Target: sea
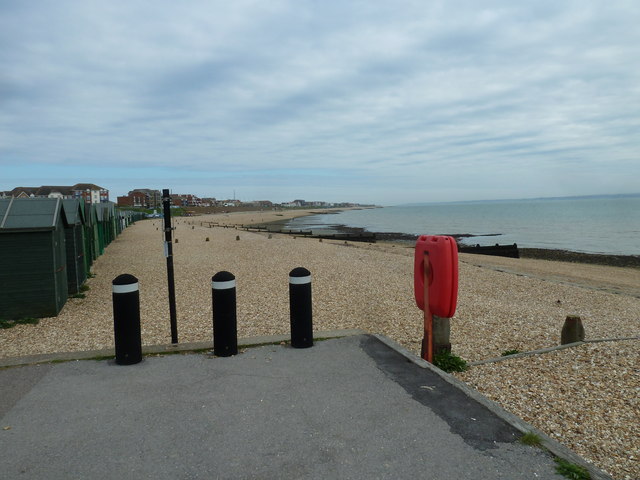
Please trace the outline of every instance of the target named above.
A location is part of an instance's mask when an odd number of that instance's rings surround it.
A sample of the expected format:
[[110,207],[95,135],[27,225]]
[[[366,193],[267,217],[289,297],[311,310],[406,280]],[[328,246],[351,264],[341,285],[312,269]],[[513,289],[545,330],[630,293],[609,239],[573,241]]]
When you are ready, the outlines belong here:
[[459,240],[462,244],[473,245],[517,244],[521,248],[563,249],[576,252],[623,255],[640,255],[640,194],[631,195],[512,200],[425,204],[383,207],[357,210],[348,210],[335,214],[320,214],[294,219],[288,223],[287,228],[335,231],[340,226],[359,228],[369,232],[401,233],[415,235],[470,235]]

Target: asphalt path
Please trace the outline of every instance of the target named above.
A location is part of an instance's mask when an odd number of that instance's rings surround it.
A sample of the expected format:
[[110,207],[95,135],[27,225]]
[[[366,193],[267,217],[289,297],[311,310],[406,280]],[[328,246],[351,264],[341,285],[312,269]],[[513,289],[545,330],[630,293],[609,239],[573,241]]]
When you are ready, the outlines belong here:
[[296,349],[278,344],[247,349],[235,357],[219,358],[202,353],[146,356],[140,364],[119,367],[113,360],[86,360],[0,369],[0,477],[15,479],[257,479],[356,479],[399,478],[476,480],[561,479],[551,452],[520,443],[521,430],[435,371],[415,361],[379,336],[360,335],[317,342],[312,348]]

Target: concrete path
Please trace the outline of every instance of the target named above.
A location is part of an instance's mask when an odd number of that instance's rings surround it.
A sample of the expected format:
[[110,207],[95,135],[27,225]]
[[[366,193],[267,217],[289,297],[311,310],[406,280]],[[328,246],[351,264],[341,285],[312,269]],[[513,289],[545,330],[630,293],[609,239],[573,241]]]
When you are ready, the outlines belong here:
[[550,452],[518,443],[522,426],[478,401],[461,387],[381,336],[361,335],[318,342],[307,350],[275,345],[251,348],[232,358],[214,358],[202,353],[146,357],[139,365],[118,366],[111,360],[88,360],[0,369],[0,477],[15,479],[338,479],[416,478],[437,480],[560,479]]

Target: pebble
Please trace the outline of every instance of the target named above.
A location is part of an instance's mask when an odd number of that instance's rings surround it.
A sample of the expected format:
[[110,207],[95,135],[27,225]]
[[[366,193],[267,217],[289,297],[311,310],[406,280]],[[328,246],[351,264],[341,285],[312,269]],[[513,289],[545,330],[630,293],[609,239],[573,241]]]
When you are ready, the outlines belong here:
[[[242,232],[236,242],[237,230],[216,227],[214,236],[205,221],[248,224],[246,217],[230,214],[184,220],[195,227],[180,233],[180,242],[173,245],[179,342],[211,341],[212,337],[211,277],[220,270],[230,271],[237,277],[238,337],[289,333],[288,273],[299,265],[312,271],[314,327],[315,331],[354,328],[385,335],[419,355],[423,328],[422,312],[417,309],[413,295],[413,250],[399,245],[320,242],[302,237],[293,243],[287,235]],[[498,259],[486,260],[474,255],[461,255],[458,309],[451,323],[451,341],[454,353],[471,362],[496,357],[506,350],[528,351],[558,345],[565,316],[581,315],[587,339],[636,336],[640,334],[640,295],[633,295],[640,286],[640,269],[577,265],[539,260]],[[617,478],[640,479],[638,431],[640,427],[640,349],[638,340],[593,344],[532,357],[474,367],[458,377]],[[41,319],[39,325],[21,325],[0,331],[0,357],[97,349],[113,347],[111,281],[123,272],[135,275],[140,285],[142,336],[144,344],[166,344],[171,342],[163,234],[158,232],[159,222],[144,220],[126,229],[94,263],[86,299],[70,299],[57,317]],[[254,215],[255,222],[284,218]],[[210,234],[209,243],[201,240]]]

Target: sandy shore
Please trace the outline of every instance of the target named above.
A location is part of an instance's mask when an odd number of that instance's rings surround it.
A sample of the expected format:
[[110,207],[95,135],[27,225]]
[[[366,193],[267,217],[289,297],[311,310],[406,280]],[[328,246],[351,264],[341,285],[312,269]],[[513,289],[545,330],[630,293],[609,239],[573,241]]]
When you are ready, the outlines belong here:
[[257,225],[275,222],[284,222],[291,219],[309,215],[318,214],[336,213],[341,211],[348,210],[348,208],[324,208],[322,209],[298,209],[276,210],[269,210],[242,212],[221,213],[206,215],[202,215],[190,218],[190,223],[194,225],[198,225],[203,222],[214,222],[223,225]]
[[[299,265],[308,268],[313,274],[314,330],[357,328],[386,335],[418,354],[422,332],[422,317],[413,300],[413,249],[389,244],[356,244],[264,234],[200,226],[201,222],[238,223],[263,223],[305,213],[299,210],[287,212],[249,212],[177,219],[174,246],[179,342],[206,341],[212,338],[210,277],[220,270],[229,270],[237,277],[239,336],[288,333],[288,272]],[[535,260],[461,255],[459,305],[451,326],[454,352],[469,361],[492,358],[511,348],[524,351],[557,345],[565,315],[581,315],[589,339],[640,335],[640,270]],[[475,367],[459,377],[618,478],[640,478],[640,444],[637,433],[640,423],[640,341],[593,344],[542,356]],[[86,299],[70,299],[58,317],[42,319],[38,325],[22,325],[0,331],[0,356],[10,356],[113,347],[111,281],[121,273],[134,274],[140,281],[142,332],[144,344],[170,343],[165,261],[160,221],[146,220],[126,229],[95,263]]]

